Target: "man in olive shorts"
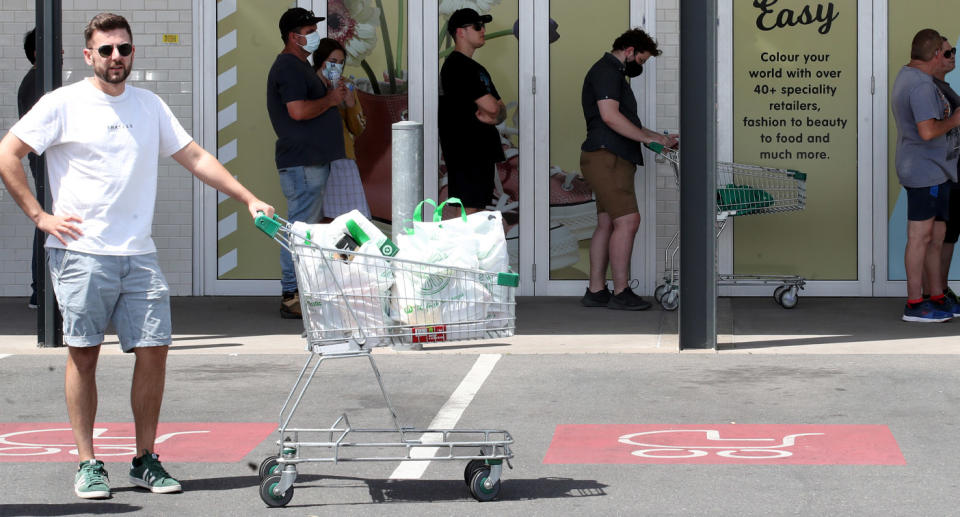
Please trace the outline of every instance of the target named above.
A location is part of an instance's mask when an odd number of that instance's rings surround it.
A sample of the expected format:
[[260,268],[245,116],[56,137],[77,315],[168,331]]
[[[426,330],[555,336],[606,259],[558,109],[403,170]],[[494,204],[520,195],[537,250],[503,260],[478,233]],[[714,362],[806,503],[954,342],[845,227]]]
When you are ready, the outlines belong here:
[[[651,306],[628,287],[630,274],[629,269],[634,240],[641,220],[634,189],[634,177],[637,165],[643,165],[642,144],[656,142],[668,147],[678,145],[678,135],[666,135],[644,128],[637,115],[637,101],[626,78],[642,74],[642,66],[650,57],[661,55],[656,42],[641,29],[632,29],[617,37],[611,51],[604,54],[588,71],[582,89],[582,106],[587,127],[587,137],[581,148],[580,168],[585,179],[596,195],[598,220],[590,245],[590,274],[589,285],[581,301],[584,306],[626,310],[645,310]],[[612,269],[614,286],[612,294],[606,287],[606,274],[608,263]]]

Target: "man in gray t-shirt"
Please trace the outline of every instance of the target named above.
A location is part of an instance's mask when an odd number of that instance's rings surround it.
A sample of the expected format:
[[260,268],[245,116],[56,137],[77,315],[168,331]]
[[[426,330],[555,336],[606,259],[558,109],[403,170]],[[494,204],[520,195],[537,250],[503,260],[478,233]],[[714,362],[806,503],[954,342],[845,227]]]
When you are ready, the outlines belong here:
[[[949,182],[957,180],[957,153],[948,147],[948,140],[954,143],[960,122],[960,110],[951,112],[949,101],[936,87],[932,76],[937,70],[942,38],[934,29],[924,29],[917,33],[912,42],[911,61],[900,70],[893,85],[891,102],[898,133],[896,153],[896,167],[899,181],[906,188],[908,211],[908,237],[905,254],[908,298],[902,317],[903,321],[926,322],[943,322],[960,315],[960,304],[949,303],[944,296],[940,264],[940,254],[945,231],[945,222],[949,216]],[[925,287],[931,299],[925,302],[921,295]]]

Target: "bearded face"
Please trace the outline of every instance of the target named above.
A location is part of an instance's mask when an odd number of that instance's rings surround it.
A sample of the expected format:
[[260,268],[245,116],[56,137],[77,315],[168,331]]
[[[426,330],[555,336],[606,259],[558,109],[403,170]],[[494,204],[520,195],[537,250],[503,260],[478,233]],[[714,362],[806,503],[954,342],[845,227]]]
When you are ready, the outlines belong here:
[[[85,56],[88,62],[93,68],[96,77],[109,84],[121,84],[126,80],[132,69],[134,50],[126,56],[122,56],[118,46],[131,43],[130,35],[123,28],[106,32],[96,31],[89,42],[89,48],[85,50]],[[101,55],[100,50],[109,46],[109,54],[105,57]]]

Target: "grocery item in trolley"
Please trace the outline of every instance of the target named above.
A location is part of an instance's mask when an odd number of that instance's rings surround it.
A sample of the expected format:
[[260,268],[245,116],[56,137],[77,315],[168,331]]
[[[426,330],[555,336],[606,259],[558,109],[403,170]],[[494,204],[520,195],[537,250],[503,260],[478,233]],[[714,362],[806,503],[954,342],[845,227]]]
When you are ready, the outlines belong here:
[[[500,212],[480,212],[467,216],[461,208],[461,218],[439,221],[443,205],[434,211],[434,221],[423,222],[423,206],[436,204],[431,200],[427,200],[416,206],[412,231],[398,236],[400,251],[397,257],[419,263],[437,265],[433,267],[415,268],[405,267],[397,270],[390,315],[399,322],[410,325],[421,325],[443,323],[445,328],[444,337],[450,340],[492,337],[506,337],[512,334],[512,289],[504,289],[500,283],[499,273],[508,271],[508,257]],[[455,197],[445,203],[460,203]]]
[[[306,331],[324,339],[361,337],[362,328],[385,328],[392,324],[389,312],[390,291],[394,281],[393,269],[379,266],[377,258],[396,253],[396,246],[358,211],[354,210],[338,217],[329,224],[308,224],[298,221],[292,224],[294,253],[303,312],[308,313],[304,319]],[[385,340],[367,339],[366,346],[380,346],[390,344]]]

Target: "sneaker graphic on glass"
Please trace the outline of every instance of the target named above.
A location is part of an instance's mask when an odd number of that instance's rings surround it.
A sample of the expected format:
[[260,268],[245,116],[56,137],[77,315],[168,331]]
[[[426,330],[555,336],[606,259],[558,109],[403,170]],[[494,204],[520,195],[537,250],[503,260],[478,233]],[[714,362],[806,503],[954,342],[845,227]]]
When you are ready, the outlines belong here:
[[[549,232],[549,245],[550,255],[549,270],[556,270],[572,266],[580,260],[578,241],[566,226],[551,221]],[[496,204],[487,208],[493,210],[499,210],[502,214],[509,258],[511,266],[515,271],[519,271],[519,224],[518,203],[510,200],[509,196],[504,195],[497,200]]]
[[934,303],[929,300],[924,301],[912,307],[908,304],[905,306],[902,317],[903,321],[911,322],[932,323],[936,323],[949,321],[954,315],[950,312],[946,312],[939,309]]
[[[566,226],[578,241],[591,238],[597,223],[596,204],[593,193],[580,174],[563,171],[560,167],[552,166],[549,174],[550,220],[552,225],[558,224]],[[497,164],[497,175],[495,179],[495,199],[507,194],[512,199],[519,199],[519,151],[515,148],[504,145],[504,152],[507,160]]]
[[98,499],[109,498],[111,495],[109,485],[109,480],[107,472],[102,461],[93,459],[80,463],[75,477],[75,493],[78,497],[86,499]]

